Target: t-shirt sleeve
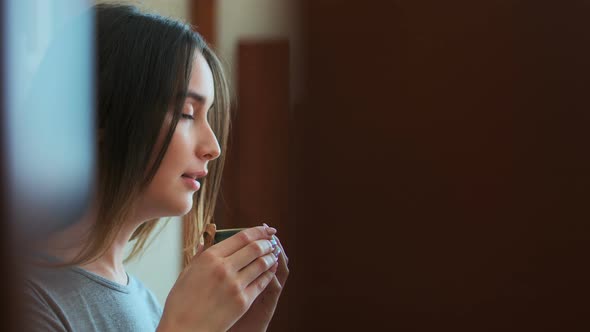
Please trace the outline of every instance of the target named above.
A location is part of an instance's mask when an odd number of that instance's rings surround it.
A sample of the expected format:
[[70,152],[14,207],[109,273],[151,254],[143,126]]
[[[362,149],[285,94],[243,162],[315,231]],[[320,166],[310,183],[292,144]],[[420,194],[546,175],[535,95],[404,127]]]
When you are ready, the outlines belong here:
[[30,332],[44,331],[53,332],[64,332],[68,331],[60,319],[56,311],[41,294],[36,288],[29,284],[26,284],[23,291],[23,312],[25,331]]

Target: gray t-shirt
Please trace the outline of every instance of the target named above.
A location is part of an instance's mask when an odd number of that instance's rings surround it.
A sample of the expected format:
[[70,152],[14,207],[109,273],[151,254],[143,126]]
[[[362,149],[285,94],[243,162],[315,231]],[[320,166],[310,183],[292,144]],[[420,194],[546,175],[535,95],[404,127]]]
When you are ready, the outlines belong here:
[[25,304],[26,324],[29,331],[129,331],[147,332],[155,331],[162,314],[162,308],[151,291],[144,286],[140,281],[128,274],[128,285],[122,285],[85,270],[78,267],[54,268],[33,267],[26,275],[24,294]]

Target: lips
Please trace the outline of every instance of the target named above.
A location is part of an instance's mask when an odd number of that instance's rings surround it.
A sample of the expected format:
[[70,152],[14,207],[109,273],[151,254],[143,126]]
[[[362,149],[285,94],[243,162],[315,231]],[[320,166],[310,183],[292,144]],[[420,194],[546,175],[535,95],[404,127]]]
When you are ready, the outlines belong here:
[[199,190],[201,185],[199,181],[197,181],[197,179],[202,178],[207,175],[207,171],[200,171],[196,172],[191,172],[183,174],[182,175],[183,180],[187,186],[190,190],[197,191]]
[[191,172],[182,174],[182,177],[193,178],[191,179],[197,180],[197,179],[205,177],[208,173],[207,171],[197,171],[195,172]]

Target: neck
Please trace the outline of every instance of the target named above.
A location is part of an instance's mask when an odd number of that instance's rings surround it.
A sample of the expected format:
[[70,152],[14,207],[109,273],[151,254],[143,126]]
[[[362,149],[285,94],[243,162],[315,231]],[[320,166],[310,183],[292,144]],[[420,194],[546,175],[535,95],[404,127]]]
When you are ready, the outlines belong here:
[[[127,284],[128,281],[123,262],[125,254],[125,248],[135,230],[143,222],[130,220],[124,224],[123,228],[117,233],[113,242],[102,255],[92,262],[80,264],[80,267],[115,282],[123,284]],[[96,216],[95,209],[91,209],[80,221],[65,229],[50,236],[47,241],[43,246],[43,250],[47,253],[60,259],[67,262],[73,260],[81,251],[85,243],[90,236],[90,231],[96,222]]]

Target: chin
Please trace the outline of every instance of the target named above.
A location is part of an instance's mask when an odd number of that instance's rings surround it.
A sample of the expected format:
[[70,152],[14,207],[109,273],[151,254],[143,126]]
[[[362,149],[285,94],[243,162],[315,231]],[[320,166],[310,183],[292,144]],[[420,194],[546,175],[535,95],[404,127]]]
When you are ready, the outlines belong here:
[[169,216],[183,216],[187,214],[192,208],[193,207],[193,203],[192,194],[189,198],[179,199],[180,200],[173,202],[169,202],[171,203],[168,210],[169,212]]

